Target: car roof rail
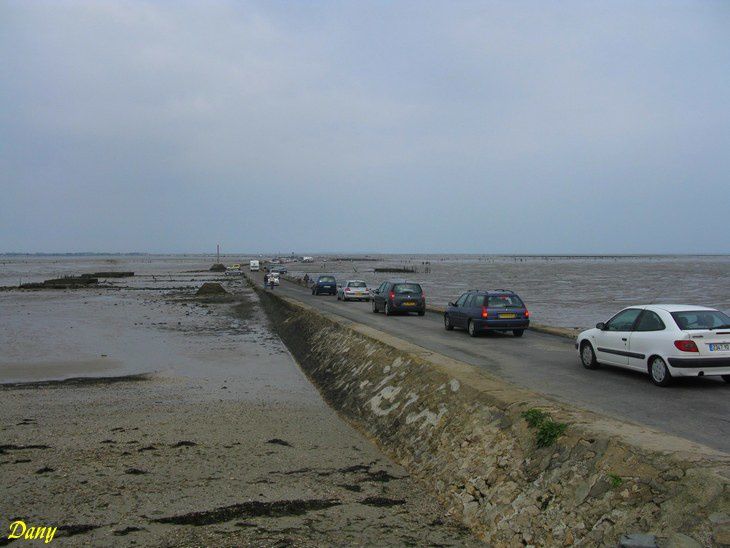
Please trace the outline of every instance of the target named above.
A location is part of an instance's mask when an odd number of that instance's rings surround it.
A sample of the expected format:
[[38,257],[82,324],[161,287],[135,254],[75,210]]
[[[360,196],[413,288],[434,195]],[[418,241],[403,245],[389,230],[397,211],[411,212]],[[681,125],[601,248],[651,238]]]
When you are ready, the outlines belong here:
[[507,289],[506,289],[499,288],[492,291],[499,292],[510,293],[514,293],[514,291]]

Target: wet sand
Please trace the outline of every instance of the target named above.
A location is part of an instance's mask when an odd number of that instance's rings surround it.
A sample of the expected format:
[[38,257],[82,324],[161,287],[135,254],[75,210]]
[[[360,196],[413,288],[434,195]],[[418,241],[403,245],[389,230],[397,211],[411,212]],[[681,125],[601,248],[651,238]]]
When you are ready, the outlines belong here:
[[0,360],[0,496],[0,546],[6,543],[7,528],[11,519],[23,519],[27,524],[59,526],[54,543],[106,545],[332,545],[336,544],[421,545],[462,545],[474,543],[469,533],[449,521],[424,489],[327,407],[270,328],[254,296],[237,278],[224,281],[232,297],[195,299],[191,290],[211,275],[186,275],[187,282],[171,279],[162,287],[148,278],[119,282],[115,289],[82,289],[70,291],[3,292],[0,337],[4,352]]

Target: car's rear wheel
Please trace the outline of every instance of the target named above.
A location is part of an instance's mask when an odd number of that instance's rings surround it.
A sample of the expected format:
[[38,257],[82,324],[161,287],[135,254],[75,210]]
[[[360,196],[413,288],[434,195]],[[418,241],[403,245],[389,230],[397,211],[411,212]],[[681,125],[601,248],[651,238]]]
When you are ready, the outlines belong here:
[[513,335],[516,337],[522,337],[524,333],[524,329],[515,329],[517,330],[513,330]]
[[581,346],[581,351],[580,353],[582,365],[587,369],[595,369],[599,367],[592,345],[588,342],[583,342]]
[[444,328],[448,331],[450,331],[454,329],[454,327],[448,314],[444,314]]
[[384,311],[386,316],[388,316],[392,315],[392,311],[390,306],[388,302],[386,302],[385,305]]
[[652,382],[658,386],[664,387],[670,385],[672,381],[671,375],[663,359],[655,355],[649,362],[649,374]]
[[472,337],[476,337],[478,334],[475,323],[473,321],[469,320],[467,328],[468,334]]
[[419,316],[424,316],[425,314],[425,310],[419,310],[418,313]]
[[374,313],[378,313],[378,309],[375,300],[372,300],[371,302],[372,308],[372,312]]
[[727,383],[730,383],[730,375],[722,375],[722,379]]

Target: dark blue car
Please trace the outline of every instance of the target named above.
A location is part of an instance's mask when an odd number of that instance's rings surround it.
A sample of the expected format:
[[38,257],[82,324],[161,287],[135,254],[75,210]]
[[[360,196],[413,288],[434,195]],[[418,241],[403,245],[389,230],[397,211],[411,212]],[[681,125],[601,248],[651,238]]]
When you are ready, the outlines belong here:
[[330,275],[323,275],[319,276],[312,287],[312,295],[318,295],[325,294],[336,295],[337,291],[337,287],[336,278]]
[[471,337],[487,331],[512,331],[515,337],[521,337],[529,326],[529,312],[521,298],[512,291],[504,290],[485,291],[479,290],[472,290],[462,294],[455,303],[450,303],[444,315],[444,325],[446,330],[452,330],[456,327],[466,329]]

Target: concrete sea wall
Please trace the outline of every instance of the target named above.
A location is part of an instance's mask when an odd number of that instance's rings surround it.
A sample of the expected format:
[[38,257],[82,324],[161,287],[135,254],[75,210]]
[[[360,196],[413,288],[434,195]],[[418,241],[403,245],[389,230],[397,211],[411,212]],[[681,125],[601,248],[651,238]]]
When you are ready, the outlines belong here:
[[446,508],[482,539],[496,545],[535,546],[602,545],[616,546],[626,534],[644,534],[640,542],[651,544],[654,536],[659,546],[730,546],[730,456],[690,442],[551,401],[535,393],[515,387],[469,366],[362,325],[322,313],[285,297],[260,291],[261,300],[281,338],[330,405],[429,488]]

